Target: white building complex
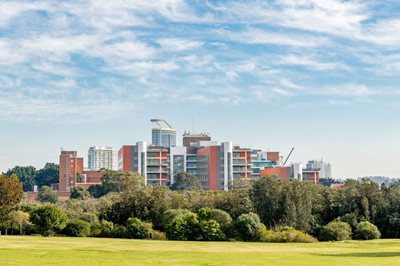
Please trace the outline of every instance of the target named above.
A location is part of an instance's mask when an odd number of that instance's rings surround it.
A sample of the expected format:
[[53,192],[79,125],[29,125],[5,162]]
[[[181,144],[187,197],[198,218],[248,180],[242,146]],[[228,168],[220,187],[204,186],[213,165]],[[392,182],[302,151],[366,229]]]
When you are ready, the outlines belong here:
[[96,171],[102,169],[102,168],[114,170],[118,170],[118,150],[111,147],[95,146],[94,147],[90,147],[88,151],[88,169],[92,171]]

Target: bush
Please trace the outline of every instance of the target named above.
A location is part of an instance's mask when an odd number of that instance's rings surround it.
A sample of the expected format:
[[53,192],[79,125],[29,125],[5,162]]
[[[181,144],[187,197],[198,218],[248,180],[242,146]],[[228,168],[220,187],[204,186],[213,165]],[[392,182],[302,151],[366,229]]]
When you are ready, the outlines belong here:
[[92,235],[96,237],[112,237],[112,236],[114,229],[114,224],[111,222],[104,220],[103,219],[100,223],[95,226],[94,227],[92,230]]
[[200,230],[203,240],[208,241],[220,241],[225,239],[225,234],[221,231],[220,226],[217,221],[213,220],[209,220],[207,221],[201,221],[199,225]]
[[349,240],[351,239],[351,235],[352,233],[350,225],[348,223],[337,221],[333,221],[323,227],[320,233],[319,238],[320,240],[325,241],[336,241]]
[[196,240],[199,234],[198,230],[199,223],[197,219],[197,215],[193,213],[189,212],[182,215],[176,216],[166,227],[166,235],[168,239],[173,240]]
[[259,232],[260,236],[260,241],[263,242],[276,242],[283,243],[287,242],[296,243],[312,243],[317,242],[317,240],[308,234],[305,233],[301,231],[295,229],[291,227],[287,226],[280,228],[275,229],[275,231],[267,230],[264,225],[263,227],[262,225]]
[[167,238],[166,239],[166,234],[163,232],[156,230],[154,230],[150,233],[151,235],[150,239],[155,240],[166,240]]
[[238,233],[240,237],[243,241],[254,241],[258,240],[259,236],[259,232],[261,224],[258,215],[254,213],[249,213],[247,214],[241,214],[237,219],[235,223],[235,228]]
[[162,218],[162,224],[164,229],[166,228],[169,223],[171,223],[174,218],[180,215],[186,214],[187,213],[191,213],[190,210],[184,209],[170,209],[166,211],[165,212]]
[[53,235],[57,232],[63,229],[66,225],[66,221],[67,219],[65,215],[62,211],[55,207],[50,205],[46,205],[38,208],[39,209],[34,210],[30,218],[32,222],[35,226],[35,231],[45,236]]
[[68,222],[66,226],[63,231],[67,236],[78,237],[85,237],[89,235],[90,233],[90,225],[88,222],[80,220],[78,220],[74,221]]
[[127,236],[131,238],[138,239],[145,239],[149,238],[151,230],[152,230],[152,224],[150,223],[145,223],[140,220],[141,219],[135,218],[129,218],[127,222],[127,226],[126,226],[128,234]]
[[53,191],[50,187],[46,186],[42,186],[39,190],[37,198],[40,202],[56,203],[58,201],[58,197],[57,193]]
[[114,225],[113,229],[111,233],[111,237],[118,238],[128,238],[128,231],[126,227],[122,225]]
[[381,234],[377,227],[373,224],[369,222],[365,221],[358,223],[357,227],[356,225],[355,235],[355,239],[363,240],[378,239],[381,237]]

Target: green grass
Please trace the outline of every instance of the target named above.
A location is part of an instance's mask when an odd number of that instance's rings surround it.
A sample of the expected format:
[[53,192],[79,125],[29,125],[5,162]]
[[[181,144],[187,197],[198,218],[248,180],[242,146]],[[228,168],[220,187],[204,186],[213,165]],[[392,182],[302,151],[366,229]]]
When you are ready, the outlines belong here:
[[400,265],[400,240],[351,241],[330,243],[292,244],[227,242],[191,242],[134,240],[55,237],[46,238],[40,237],[0,236],[0,265],[71,265],[75,266],[84,265],[308,265]]

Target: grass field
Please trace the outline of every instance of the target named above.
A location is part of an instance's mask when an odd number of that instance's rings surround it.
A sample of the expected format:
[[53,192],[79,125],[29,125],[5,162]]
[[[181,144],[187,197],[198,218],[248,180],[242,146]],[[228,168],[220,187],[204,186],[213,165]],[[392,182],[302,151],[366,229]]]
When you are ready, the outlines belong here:
[[40,237],[0,236],[0,265],[71,265],[75,266],[82,265],[400,265],[400,240],[353,241],[330,243],[294,244],[251,243],[231,242],[191,242],[108,239],[54,237],[48,238]]

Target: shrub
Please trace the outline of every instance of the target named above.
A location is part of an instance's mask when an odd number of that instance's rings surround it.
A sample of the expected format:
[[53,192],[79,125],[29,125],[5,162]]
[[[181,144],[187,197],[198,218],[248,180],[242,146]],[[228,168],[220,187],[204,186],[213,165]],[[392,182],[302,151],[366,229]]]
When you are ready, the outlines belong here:
[[308,234],[305,233],[288,226],[283,227],[275,229],[275,231],[267,230],[264,225],[260,229],[260,241],[265,242],[278,242],[282,243],[286,242],[299,243],[313,243],[317,241],[317,240]]
[[65,215],[62,211],[55,207],[50,205],[46,205],[38,208],[39,209],[34,210],[30,218],[32,222],[35,226],[37,232],[45,236],[53,235],[57,232],[61,230],[65,227],[67,219]]
[[348,213],[338,218],[339,221],[348,223],[351,227],[353,231],[355,230],[358,223],[360,219],[356,213]]
[[131,238],[138,239],[145,239],[149,238],[151,230],[152,230],[152,224],[150,223],[145,223],[140,220],[141,219],[135,218],[129,218],[126,226],[128,235],[127,236]]
[[85,237],[89,235],[90,233],[90,225],[88,222],[80,220],[75,220],[77,221],[72,221],[68,222],[66,226],[63,231],[67,236],[78,237]]
[[126,227],[122,225],[114,225],[113,229],[111,233],[111,237],[118,238],[127,238],[128,236],[128,231]]
[[203,240],[208,241],[217,241],[224,240],[225,236],[223,232],[221,231],[220,226],[218,222],[214,220],[210,220],[206,221],[201,221],[199,225],[200,230]]
[[249,213],[247,214],[241,214],[237,219],[235,223],[235,228],[238,233],[240,237],[243,241],[254,241],[258,240],[259,236],[259,232],[261,224],[258,215],[254,213]]
[[171,223],[174,218],[180,215],[187,214],[185,213],[190,213],[190,211],[186,209],[168,209],[164,214],[162,218],[162,224],[164,229],[166,228],[169,223]]
[[355,239],[363,240],[378,239],[381,237],[381,234],[377,227],[373,224],[369,222],[365,221],[358,223],[357,227],[356,225],[355,235]]
[[150,239],[155,240],[166,240],[167,238],[166,239],[166,234],[163,232],[156,230],[152,230],[150,234],[151,234]]
[[95,225],[93,229],[92,230],[92,235],[96,237],[112,237],[112,236],[114,229],[114,224],[111,222],[104,220],[102,220],[99,224]]
[[46,186],[42,186],[39,190],[37,198],[40,202],[56,203],[58,201],[58,197],[57,193],[53,191],[50,187]]
[[166,235],[168,239],[173,240],[196,240],[199,234],[198,230],[199,223],[197,219],[197,215],[193,213],[189,212],[182,215],[176,216],[166,227]]
[[319,238],[320,240],[325,241],[336,241],[349,240],[351,239],[351,235],[352,233],[350,225],[348,223],[337,221],[333,221],[323,227],[320,233]]

